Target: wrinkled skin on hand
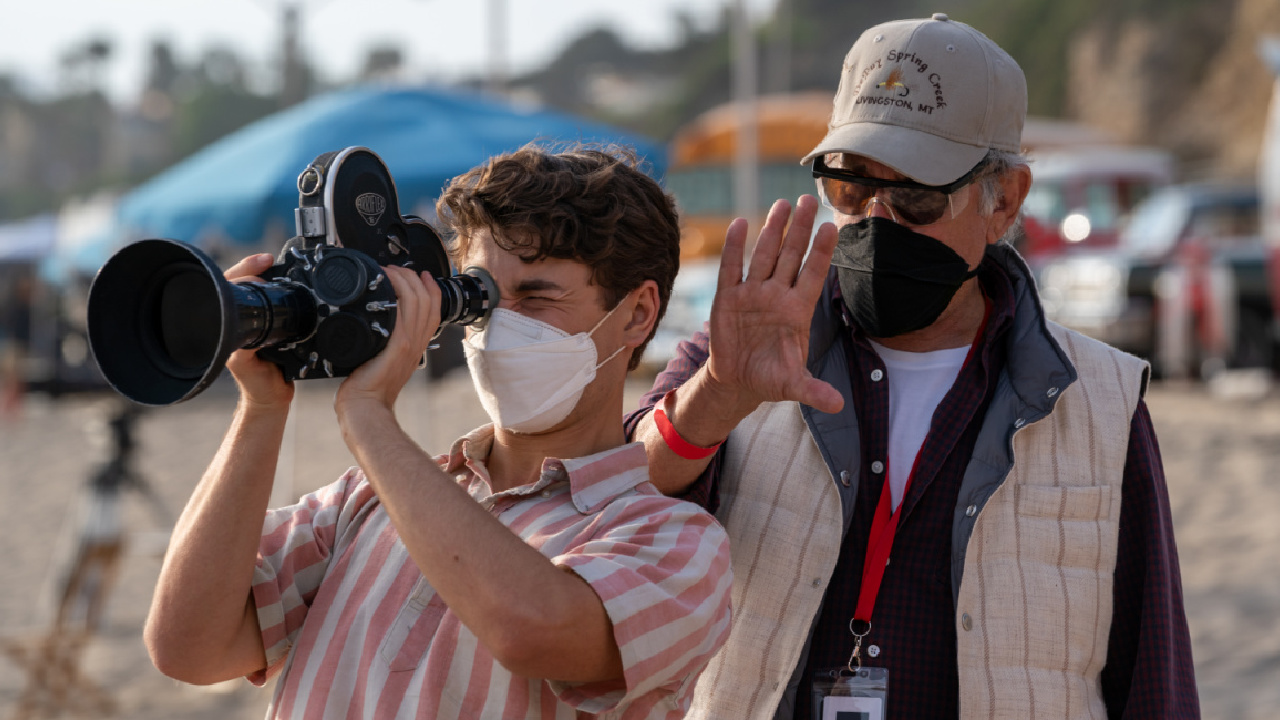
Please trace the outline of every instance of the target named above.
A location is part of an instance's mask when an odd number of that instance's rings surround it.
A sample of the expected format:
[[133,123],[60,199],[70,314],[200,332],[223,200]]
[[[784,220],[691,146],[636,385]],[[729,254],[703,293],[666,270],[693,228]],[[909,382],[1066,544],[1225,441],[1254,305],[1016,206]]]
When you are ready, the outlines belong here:
[[739,217],[728,228],[710,320],[710,354],[707,364],[709,379],[724,401],[744,416],[762,402],[797,401],[829,414],[841,410],[844,400],[838,391],[828,383],[815,379],[806,367],[811,318],[825,280],[837,239],[836,227],[824,222],[809,246],[818,201],[807,194],[798,200],[793,214],[788,202],[779,199],[772,207],[758,237],[744,278],[743,268],[747,222]]

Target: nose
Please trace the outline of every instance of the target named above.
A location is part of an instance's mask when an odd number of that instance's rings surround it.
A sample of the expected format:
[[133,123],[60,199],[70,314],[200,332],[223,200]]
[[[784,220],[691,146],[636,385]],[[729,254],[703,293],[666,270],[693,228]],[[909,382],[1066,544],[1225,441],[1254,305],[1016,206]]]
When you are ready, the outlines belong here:
[[866,217],[881,217],[897,222],[897,218],[891,206],[880,199],[878,195],[874,195],[866,201],[863,208],[863,212]]

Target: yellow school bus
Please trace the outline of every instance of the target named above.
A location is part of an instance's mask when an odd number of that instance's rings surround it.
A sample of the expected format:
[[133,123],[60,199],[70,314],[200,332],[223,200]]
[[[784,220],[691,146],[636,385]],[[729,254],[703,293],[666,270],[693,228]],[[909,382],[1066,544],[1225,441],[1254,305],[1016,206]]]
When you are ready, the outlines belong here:
[[[666,185],[676,198],[680,209],[682,229],[682,260],[719,256],[726,228],[735,215],[733,184],[733,167],[741,119],[737,103],[727,103],[707,111],[685,125],[675,135],[670,144]],[[809,167],[800,165],[799,160],[814,148],[825,135],[832,106],[832,93],[828,91],[760,96],[756,101],[759,177],[758,215],[762,217],[767,208],[779,197],[794,201],[800,194],[816,192]]]

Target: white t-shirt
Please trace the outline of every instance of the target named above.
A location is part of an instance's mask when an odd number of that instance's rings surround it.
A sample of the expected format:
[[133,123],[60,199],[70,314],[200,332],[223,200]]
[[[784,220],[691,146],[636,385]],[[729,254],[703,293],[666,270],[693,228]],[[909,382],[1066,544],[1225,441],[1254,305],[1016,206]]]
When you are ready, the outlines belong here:
[[956,380],[970,349],[969,346],[921,353],[893,350],[871,340],[871,344],[886,366],[886,378],[889,383],[889,434],[887,467],[892,499],[892,507],[895,511],[902,501],[905,486],[923,442],[929,430],[934,412]]

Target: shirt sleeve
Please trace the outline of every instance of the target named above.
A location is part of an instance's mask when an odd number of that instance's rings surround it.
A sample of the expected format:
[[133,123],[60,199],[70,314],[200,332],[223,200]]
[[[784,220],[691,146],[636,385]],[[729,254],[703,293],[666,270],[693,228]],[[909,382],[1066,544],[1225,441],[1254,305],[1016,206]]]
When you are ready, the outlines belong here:
[[358,468],[351,468],[336,482],[302,498],[296,505],[267,510],[251,590],[256,607],[267,661],[267,668],[247,677],[255,685],[261,685],[281,669],[323,580],[340,539],[350,529],[357,527],[361,512],[376,505],[376,495]]
[[1110,718],[1140,719],[1200,718],[1199,704],[1168,492],[1156,437],[1147,406],[1141,401],[1132,419],[1128,452],[1123,480],[1114,587],[1113,615],[1106,666],[1101,673],[1102,690]]
[[[571,570],[590,584],[601,600],[611,622],[624,669],[625,683],[549,683],[560,700],[583,712],[600,713],[633,703],[677,703],[691,698],[692,683],[729,636],[731,573],[727,534],[710,514],[690,503],[657,495],[628,496],[615,501],[602,510],[588,541],[552,559],[558,566]],[[648,709],[630,706],[629,711],[645,717]]]
[[[640,407],[623,418],[628,441],[633,441],[635,430],[639,423],[663,397],[666,393],[683,385],[705,364],[709,356],[709,333],[705,328],[689,339],[678,344],[676,355],[656,378],[652,389],[640,399]],[[718,491],[720,474],[728,439],[720,447],[698,479],[679,497],[696,504],[713,513],[718,509]]]

